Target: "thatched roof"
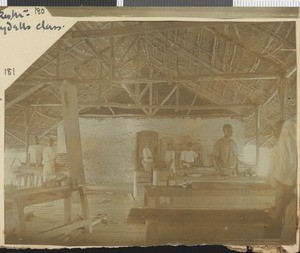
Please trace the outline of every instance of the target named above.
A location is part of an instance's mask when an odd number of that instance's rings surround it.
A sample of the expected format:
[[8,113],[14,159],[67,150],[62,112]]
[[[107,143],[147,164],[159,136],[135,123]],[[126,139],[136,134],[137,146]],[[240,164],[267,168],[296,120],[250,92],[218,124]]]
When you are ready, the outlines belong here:
[[146,117],[218,117],[222,116],[237,118],[246,122],[246,136],[249,141],[255,137],[255,111],[259,105],[261,115],[260,134],[267,137],[270,133],[271,126],[280,119],[280,104],[278,88],[287,85],[286,108],[288,117],[296,113],[296,55],[295,22],[250,23],[210,22],[79,22],[41,56],[6,92],[5,137],[6,145],[15,146],[24,141],[25,125],[24,114],[29,122],[28,133],[43,136],[54,132],[61,119],[60,85],[65,81],[77,85],[80,116],[115,117],[123,116]]

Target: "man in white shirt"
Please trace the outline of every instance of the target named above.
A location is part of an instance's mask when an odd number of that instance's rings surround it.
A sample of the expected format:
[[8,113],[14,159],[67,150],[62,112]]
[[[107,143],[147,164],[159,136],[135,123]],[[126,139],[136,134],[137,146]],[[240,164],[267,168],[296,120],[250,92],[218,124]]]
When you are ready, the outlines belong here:
[[43,145],[39,144],[39,141],[38,136],[34,135],[34,144],[29,145],[27,155],[28,155],[27,160],[27,166],[36,167],[37,167],[41,170],[36,172],[34,176],[34,185],[38,186],[39,185],[42,183],[42,155],[44,147]]
[[233,129],[231,125],[226,123],[223,127],[224,137],[220,139],[215,143],[214,147],[213,156],[214,154],[215,165],[220,174],[224,176],[229,176],[237,173],[238,161],[237,150],[237,146],[235,142],[232,138],[233,133]]
[[51,138],[49,138],[48,142],[48,146],[44,148],[43,153],[43,180],[44,182],[55,178],[55,168],[56,156],[57,156],[55,147],[53,147],[53,139]]
[[145,171],[150,171],[152,170],[153,162],[153,157],[151,149],[152,145],[152,144],[150,141],[147,146],[143,148],[142,164]]
[[190,141],[187,145],[187,149],[181,152],[180,161],[180,167],[183,168],[191,168],[195,163],[198,157],[198,154],[192,150],[192,146],[193,146],[191,142]]
[[297,124],[296,114],[295,116],[287,120],[283,125],[277,146],[277,155],[276,160],[273,164],[273,172],[272,176],[275,182],[276,192],[276,205],[274,210],[271,214],[271,216],[276,222],[279,228],[281,228],[281,238],[285,244],[287,241],[293,242],[296,231],[296,211],[297,195],[296,197],[297,189]]
[[168,145],[168,149],[165,154],[165,158],[164,159],[166,163],[168,169],[174,173],[176,172],[175,165],[175,151],[173,150],[173,146],[170,142]]
[[42,156],[43,148],[44,148],[40,143],[39,145],[39,140],[37,136],[35,134],[34,139],[34,144],[29,145],[28,150],[28,165],[33,166],[41,167],[42,165]]

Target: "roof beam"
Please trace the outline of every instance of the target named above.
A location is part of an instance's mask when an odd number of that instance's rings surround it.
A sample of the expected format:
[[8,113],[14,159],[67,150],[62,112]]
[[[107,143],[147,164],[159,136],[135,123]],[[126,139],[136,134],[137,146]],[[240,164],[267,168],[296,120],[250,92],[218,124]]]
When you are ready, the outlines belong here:
[[[189,115],[176,113],[172,114],[156,115],[155,118],[158,119],[165,119],[165,118],[169,119],[176,118],[176,119],[181,118],[199,118],[199,117],[203,118],[207,118],[226,117],[231,117],[236,118],[238,115],[234,113],[211,113],[209,114],[201,112],[197,112],[197,114],[195,114]],[[103,118],[149,118],[149,116],[144,114],[135,114],[125,113],[121,113],[119,114],[114,115],[100,114],[84,114],[80,115],[80,117],[84,117]]]
[[[126,104],[111,102],[96,102],[98,101],[94,102],[80,103],[79,106],[86,107],[109,107],[127,109],[159,109],[165,109],[182,111],[183,110],[215,110],[238,109],[251,109],[255,108],[255,105],[247,104],[231,104],[217,105],[213,104],[197,106],[185,105],[165,105],[161,103],[161,105],[153,105],[131,104]],[[59,103],[40,103],[39,106],[50,107],[59,107],[62,105]],[[175,89],[173,89],[171,93],[170,92],[167,98],[174,93]],[[36,105],[31,105],[34,106]]]
[[11,101],[10,101],[5,105],[5,109],[7,109],[11,107],[17,103],[18,103],[24,99],[31,95],[35,92],[43,88],[46,84],[47,83],[43,83],[36,85],[31,88],[23,93],[19,96],[15,98]]
[[[33,79],[27,80],[17,81],[17,83],[21,83],[25,85],[29,82],[33,83],[34,82],[40,82],[42,81],[47,82],[51,82],[60,84],[62,81],[67,80],[77,84],[83,84],[102,82],[112,82],[117,84],[146,83],[151,83],[156,84],[160,83],[181,82],[192,81],[196,82],[219,81],[240,81],[263,80],[276,80],[281,78],[281,74],[274,72],[265,73],[263,72],[255,72],[253,73],[234,73],[230,74],[224,73],[217,74],[217,73],[202,75],[185,75],[165,77],[141,77],[119,78],[115,78],[111,80],[107,78],[82,79],[68,79],[54,80],[48,79],[50,80],[44,79],[45,80],[37,79]],[[294,67],[291,71],[295,71]],[[243,84],[248,84],[246,83],[240,83]]]

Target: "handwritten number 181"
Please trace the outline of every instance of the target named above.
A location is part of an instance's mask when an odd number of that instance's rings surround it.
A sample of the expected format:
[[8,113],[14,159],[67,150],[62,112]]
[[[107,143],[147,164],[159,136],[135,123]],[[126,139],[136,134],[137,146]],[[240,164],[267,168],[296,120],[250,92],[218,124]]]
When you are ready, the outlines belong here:
[[15,68],[5,68],[4,70],[4,74],[8,76],[15,75]]
[[35,14],[40,15],[44,14],[45,12],[44,8],[35,7]]

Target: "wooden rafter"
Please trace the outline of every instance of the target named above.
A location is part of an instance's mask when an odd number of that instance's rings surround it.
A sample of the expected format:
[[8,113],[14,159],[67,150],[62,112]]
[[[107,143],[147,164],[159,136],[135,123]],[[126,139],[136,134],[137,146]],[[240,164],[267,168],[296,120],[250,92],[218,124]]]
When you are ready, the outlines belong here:
[[[94,46],[89,40],[86,39],[84,40],[87,46],[89,47],[96,59],[96,60],[100,66],[102,66],[106,67],[107,70],[110,70],[110,65],[105,58],[104,56],[103,58],[103,54],[99,53]],[[82,63],[85,64],[86,64],[86,62]],[[106,64],[103,64],[104,63]]]
[[125,84],[121,84],[121,85],[123,88],[128,94],[132,99],[134,101],[135,105],[136,105],[140,108],[138,109],[142,109],[146,115],[149,115],[149,113],[143,106],[140,101],[141,100],[139,100],[135,97],[134,92],[132,92],[130,88],[126,85]]
[[[220,103],[220,98],[216,97],[216,96],[215,92],[214,94],[208,90],[207,91],[208,86],[207,85],[205,90],[202,86],[194,82],[189,82],[187,83],[183,83],[183,86],[190,90],[191,90],[196,93],[201,97],[203,97],[214,103]],[[152,56],[149,56],[149,57],[153,63],[153,66],[161,70],[162,69],[167,68],[161,61],[157,59]],[[228,102],[230,102],[229,99]]]
[[[196,66],[199,66],[200,63],[208,72],[212,72],[217,74],[221,74],[225,72],[224,71],[216,68],[217,67],[212,66],[200,58],[196,57],[193,53],[187,50],[181,46],[176,44],[176,41],[172,40],[172,44],[174,47],[173,49],[177,51],[178,55],[179,54],[188,61],[192,64]],[[247,85],[249,84],[244,80],[240,80],[239,83],[239,84],[247,84],[243,87],[247,89]],[[248,98],[249,93],[246,90],[244,96],[242,92],[241,96],[242,95],[246,98],[245,96],[246,94]],[[154,40],[154,38],[153,37],[149,37],[148,36],[149,40]],[[229,83],[226,81],[224,81],[225,84]],[[188,72],[190,72],[189,69]]]
[[[176,91],[177,87],[178,86],[174,86],[172,90],[170,92],[163,100],[160,104],[160,106],[164,105],[170,98],[174,93]],[[158,108],[154,110],[152,114],[155,115],[158,111],[160,108]],[[177,109],[181,106],[177,105],[176,106],[175,110],[179,110]]]
[[[267,33],[272,36],[270,37],[273,38],[274,38],[287,47],[291,49],[294,49],[295,47],[295,45],[290,44],[289,41],[286,40],[286,38],[283,38],[279,35],[278,35],[276,31],[274,32],[269,30],[265,28],[259,24],[253,24],[252,26],[257,29]],[[280,22],[281,26],[280,27],[282,26],[283,22]]]
[[[193,106],[198,96],[198,93],[195,93],[195,95],[191,104],[191,106]],[[192,110],[188,110],[187,115],[189,115],[191,111]]]
[[7,109],[18,103],[29,96],[45,87],[48,84],[44,83],[37,84],[39,85],[34,86],[23,93],[17,97],[10,101],[5,104],[5,109]]
[[[54,57],[46,63],[36,70],[31,73],[25,77],[26,79],[36,74],[40,71],[47,67],[48,66],[52,63],[56,63],[55,62],[57,58],[57,56]],[[75,44],[64,51],[60,56],[63,56],[67,54],[72,50],[82,44],[83,44],[83,41],[80,41],[76,43]]]
[[216,29],[212,27],[205,27],[203,28],[210,32],[221,37],[226,41],[232,43],[230,44],[235,45],[243,50],[244,50],[249,54],[261,60],[263,60],[278,69],[281,69],[282,67],[286,67],[286,65],[284,62],[280,61],[276,58],[274,61],[259,54],[261,53],[257,52],[251,50],[246,46],[242,43],[232,38],[227,35],[220,32]]
[[6,133],[15,139],[24,144],[25,144],[25,141],[18,137],[14,134],[11,132],[12,131],[6,128],[5,130],[5,134]]

